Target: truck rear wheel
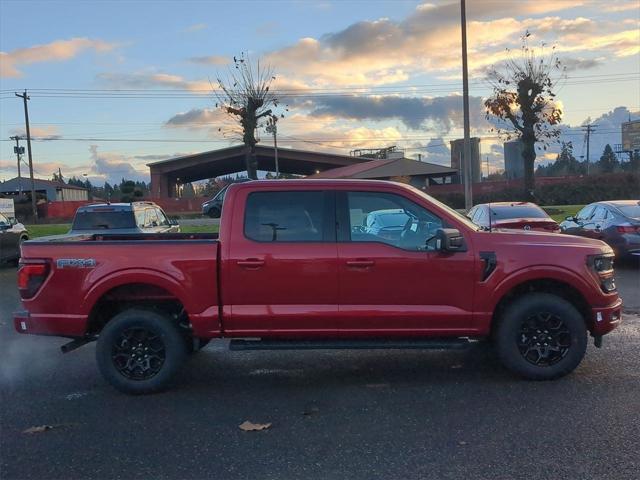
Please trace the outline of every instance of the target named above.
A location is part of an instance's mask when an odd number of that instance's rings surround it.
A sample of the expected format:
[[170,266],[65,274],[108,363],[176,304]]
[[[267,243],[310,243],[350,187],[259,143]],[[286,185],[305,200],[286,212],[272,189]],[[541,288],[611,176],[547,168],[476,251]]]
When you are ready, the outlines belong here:
[[497,352],[502,362],[508,369],[525,378],[535,380],[549,380],[561,377],[573,371],[579,364],[585,355],[587,344],[587,332],[585,323],[581,315],[574,306],[556,295],[545,293],[530,293],[517,299],[508,306],[497,326],[494,337]]
[[156,392],[164,389],[186,359],[187,354],[184,340],[177,326],[172,322],[170,317],[152,311],[137,309],[130,309],[117,314],[103,329],[98,339],[96,351],[96,358],[101,374],[113,386],[124,393],[139,394]]

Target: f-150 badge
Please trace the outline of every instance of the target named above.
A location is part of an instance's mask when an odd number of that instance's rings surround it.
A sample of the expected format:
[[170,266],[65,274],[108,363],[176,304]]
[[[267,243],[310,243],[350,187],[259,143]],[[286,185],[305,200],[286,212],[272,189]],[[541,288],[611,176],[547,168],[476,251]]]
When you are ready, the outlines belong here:
[[97,265],[95,259],[69,258],[65,258],[61,259],[56,259],[56,266],[58,269],[71,268],[93,268]]

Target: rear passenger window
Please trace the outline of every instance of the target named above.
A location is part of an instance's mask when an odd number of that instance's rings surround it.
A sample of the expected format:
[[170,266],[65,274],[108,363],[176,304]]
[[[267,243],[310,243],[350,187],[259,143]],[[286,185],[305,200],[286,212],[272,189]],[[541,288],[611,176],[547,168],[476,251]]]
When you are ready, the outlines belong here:
[[285,192],[255,192],[250,194],[247,200],[244,223],[245,236],[250,239],[262,242],[321,242],[325,237],[324,227],[325,193],[320,191],[302,192],[289,191]]

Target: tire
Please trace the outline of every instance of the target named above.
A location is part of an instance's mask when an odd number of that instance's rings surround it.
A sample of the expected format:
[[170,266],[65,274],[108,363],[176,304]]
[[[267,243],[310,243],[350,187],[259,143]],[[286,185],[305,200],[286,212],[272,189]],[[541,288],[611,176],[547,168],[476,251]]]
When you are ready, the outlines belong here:
[[532,380],[550,380],[559,378],[572,372],[580,363],[585,355],[587,344],[587,329],[581,314],[573,305],[556,295],[545,293],[530,293],[519,298],[509,305],[500,319],[494,333],[495,347],[501,361],[505,367],[520,376]]
[[109,383],[121,392],[132,394],[145,394],[164,390],[187,358],[187,353],[184,339],[178,328],[169,317],[156,312],[134,308],[121,312],[108,322],[99,336],[96,349],[96,358],[100,372]]

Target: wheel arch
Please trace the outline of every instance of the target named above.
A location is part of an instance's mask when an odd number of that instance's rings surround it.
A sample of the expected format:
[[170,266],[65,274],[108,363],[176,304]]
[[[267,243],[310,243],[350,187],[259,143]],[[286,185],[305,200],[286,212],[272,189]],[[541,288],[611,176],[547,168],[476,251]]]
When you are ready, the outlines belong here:
[[559,297],[567,301],[575,307],[581,315],[588,329],[592,330],[591,313],[591,308],[583,293],[571,283],[564,279],[548,276],[524,279],[502,292],[495,305],[493,312],[491,323],[491,333],[492,335],[499,320],[508,306],[514,301],[519,298],[530,293],[548,293]]
[[137,271],[117,272],[105,278],[99,282],[89,291],[84,300],[83,310],[88,312],[87,325],[87,334],[97,334],[113,316],[126,309],[134,307],[165,312],[170,314],[179,323],[189,325],[185,293],[176,280],[162,273],[148,270],[135,270]]

